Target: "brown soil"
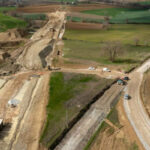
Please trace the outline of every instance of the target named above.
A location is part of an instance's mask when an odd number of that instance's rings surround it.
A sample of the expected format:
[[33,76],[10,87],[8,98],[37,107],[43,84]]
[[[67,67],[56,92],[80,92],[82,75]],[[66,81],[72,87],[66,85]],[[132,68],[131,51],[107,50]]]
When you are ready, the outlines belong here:
[[5,65],[8,64],[8,61],[5,62],[3,57],[2,55],[7,52],[8,53],[12,56],[13,53],[15,53],[13,52],[18,53],[18,48],[22,47],[26,42],[26,40],[27,39],[23,38],[24,34],[24,31],[20,29],[11,29],[5,32],[1,32],[0,35],[0,60],[2,60],[3,61],[0,66],[0,68]]
[[1,32],[0,35],[0,42],[13,41],[18,41],[22,40],[22,39],[21,35],[17,29],[11,29],[6,32]]
[[115,6],[106,5],[102,4],[82,4],[84,5],[75,6],[71,6],[55,5],[38,5],[34,6],[22,7],[17,9],[18,12],[31,13],[43,13],[52,12],[58,10],[64,10],[64,9],[68,11],[78,12],[86,10],[98,9],[107,8],[111,8]]
[[[0,105],[0,117],[4,118],[4,122],[10,124],[11,128],[6,131],[4,129],[1,131],[0,148],[4,150],[11,146],[11,144],[13,144],[11,148],[11,149],[20,150],[23,146],[25,149],[34,150],[38,150],[38,148],[44,150],[43,146],[42,149],[39,144],[41,134],[44,123],[46,119],[46,109],[48,94],[49,84],[49,72],[28,72],[26,73],[20,73],[13,76],[0,91],[1,98]],[[26,109],[24,117],[20,120],[19,116],[22,114],[24,108],[22,106],[20,111],[19,106],[15,108],[9,108],[7,104],[9,99],[10,99],[21,89],[23,85],[28,79],[28,81],[32,80],[30,78],[34,73],[42,75],[41,77],[41,81],[37,86],[37,93],[32,93],[32,101],[28,108]],[[17,124],[18,120],[20,125],[19,125],[17,129],[14,128],[13,124]],[[27,101],[24,101],[23,104],[25,108],[26,102]],[[16,138],[15,139],[14,135],[17,134]],[[17,117],[19,119],[13,119]]]
[[102,24],[88,23],[74,22],[67,22],[66,27],[68,29],[102,29],[103,25]]
[[[103,131],[101,131],[91,147],[90,150],[109,150],[107,149],[116,150],[134,150],[134,146],[136,145],[138,146],[138,150],[144,150],[144,149],[136,135],[125,114],[123,106],[122,101],[119,101],[118,105],[117,103],[117,107],[118,113],[119,121],[122,127],[119,129],[114,128],[110,123],[107,128]],[[108,132],[111,130],[109,129],[114,129],[114,132],[112,133]]]
[[150,72],[147,72],[144,76],[143,81],[141,87],[141,95],[143,102],[144,105],[149,116],[150,116]]
[[[25,116],[20,124],[21,124],[19,129],[18,127],[17,135],[18,134],[15,140],[17,142],[15,143],[14,141],[13,148],[11,149],[18,150],[25,146],[28,147],[25,149],[32,150],[37,150],[41,148],[39,144],[41,134],[44,123],[46,119],[46,108],[48,97],[48,92],[47,92],[49,88],[49,73],[48,73],[44,75],[43,76],[43,82],[38,87],[37,92],[33,98],[31,105],[30,104],[29,109],[25,110],[27,111]],[[34,94],[35,93],[31,94],[34,95]],[[24,144],[21,143],[24,142]],[[31,131],[33,132],[30,132]],[[27,133],[29,134],[26,134]]]
[[1,98],[0,99],[0,114],[5,114],[5,122],[7,122],[7,120],[12,120],[10,119],[12,116],[12,114],[10,118],[10,116],[7,116],[6,109],[7,103],[10,98],[11,100],[12,95],[16,93],[21,87],[25,79],[27,79],[28,74],[27,76],[27,74],[22,74],[24,75],[17,75],[19,76],[15,77],[16,76],[12,77],[12,80],[10,80],[7,82],[5,87],[1,90],[2,92],[0,94]]

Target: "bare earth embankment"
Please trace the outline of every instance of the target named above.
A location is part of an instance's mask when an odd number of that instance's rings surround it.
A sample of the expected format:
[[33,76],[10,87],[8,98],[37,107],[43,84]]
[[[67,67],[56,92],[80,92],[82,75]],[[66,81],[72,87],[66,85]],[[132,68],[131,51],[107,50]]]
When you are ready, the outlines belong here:
[[[41,134],[46,117],[46,107],[48,100],[48,96],[50,73],[47,69],[49,63],[51,65],[51,56],[53,56],[53,51],[58,39],[60,40],[64,32],[64,24],[65,12],[57,12],[52,14],[49,14],[50,20],[44,27],[37,31],[25,45],[18,50],[16,50],[15,54],[7,59],[14,60],[10,67],[13,67],[14,65],[18,65],[20,69],[14,74],[11,73],[6,76],[1,76],[0,83],[0,93],[1,97],[0,104],[0,116],[4,121],[4,127],[0,135],[0,150],[35,150],[42,149],[39,143]],[[9,100],[17,100],[17,107],[11,107],[8,103]]]
[[103,127],[101,127],[100,132],[95,139],[93,143],[90,147],[90,150],[129,150],[144,150],[143,146],[142,145],[136,135],[132,128],[124,111],[123,104],[123,99],[121,99],[114,110],[113,111],[110,118],[112,120],[111,122],[107,120],[103,123]]
[[148,114],[150,117],[150,72],[149,71],[145,73],[143,79],[141,87],[141,95],[143,103]]

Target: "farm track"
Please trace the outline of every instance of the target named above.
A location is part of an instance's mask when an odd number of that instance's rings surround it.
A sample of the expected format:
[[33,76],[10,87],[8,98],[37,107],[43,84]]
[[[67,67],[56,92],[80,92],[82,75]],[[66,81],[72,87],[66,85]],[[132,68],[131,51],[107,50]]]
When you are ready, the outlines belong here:
[[112,70],[110,74],[110,72],[104,72],[103,73],[102,68],[99,68],[95,70],[91,70],[85,69],[81,68],[83,69],[79,69],[65,68],[61,68],[61,70],[55,70],[52,72],[61,72],[59,71],[64,72],[78,73],[87,74],[91,74],[99,76],[103,78],[111,79],[115,79],[120,77],[120,78],[124,76],[124,74],[123,73],[118,71]]

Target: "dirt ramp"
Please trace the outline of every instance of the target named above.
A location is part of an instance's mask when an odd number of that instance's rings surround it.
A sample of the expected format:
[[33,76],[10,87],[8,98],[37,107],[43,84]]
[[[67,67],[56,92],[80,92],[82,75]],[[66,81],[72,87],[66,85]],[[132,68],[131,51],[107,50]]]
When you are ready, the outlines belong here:
[[65,12],[63,12],[57,11],[57,12],[49,14],[48,13],[49,20],[47,24],[42,28],[37,31],[31,38],[29,41],[24,47],[21,54],[17,60],[17,63],[21,65],[23,67],[27,69],[36,69],[34,70],[41,69],[46,68],[46,67],[51,65],[51,61],[50,56],[51,56],[57,42],[57,41],[60,37],[60,35],[64,29],[65,19]]

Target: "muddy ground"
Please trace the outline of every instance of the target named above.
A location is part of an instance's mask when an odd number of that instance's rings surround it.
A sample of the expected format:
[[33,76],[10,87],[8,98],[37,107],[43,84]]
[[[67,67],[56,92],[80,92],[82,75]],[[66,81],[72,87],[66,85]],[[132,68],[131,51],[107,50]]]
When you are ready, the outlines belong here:
[[[41,72],[29,72],[25,73],[22,73],[15,75],[10,78],[9,77],[1,80],[1,83],[4,79],[5,82],[0,91],[1,98],[2,98],[0,102],[0,114],[1,118],[4,118],[4,121],[5,125],[3,129],[0,134],[0,149],[5,150],[18,150],[22,149],[31,150],[36,150],[40,147],[39,144],[40,137],[43,126],[45,120],[46,114],[45,108],[47,104],[48,92],[47,92],[49,88],[49,73],[43,72],[41,77],[31,76],[33,75],[37,73],[37,74],[41,74]],[[19,103],[17,107],[12,107],[8,105],[8,101],[12,99],[16,99],[20,102]]]

